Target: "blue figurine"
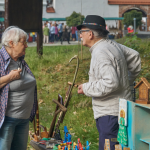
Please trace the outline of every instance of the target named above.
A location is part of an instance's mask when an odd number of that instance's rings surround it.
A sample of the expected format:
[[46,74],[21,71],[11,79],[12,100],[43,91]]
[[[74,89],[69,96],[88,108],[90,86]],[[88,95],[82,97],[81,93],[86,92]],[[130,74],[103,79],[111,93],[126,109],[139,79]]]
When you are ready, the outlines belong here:
[[68,134],[68,142],[71,142],[71,134]]
[[65,146],[65,150],[68,150],[67,146]]
[[64,137],[65,135],[63,143],[67,143],[68,135],[67,136],[68,132],[67,126],[64,126],[64,133],[65,133]]
[[89,143],[90,142],[86,141],[86,150],[89,150],[90,148]]
[[75,150],[78,150],[77,146],[75,146]]

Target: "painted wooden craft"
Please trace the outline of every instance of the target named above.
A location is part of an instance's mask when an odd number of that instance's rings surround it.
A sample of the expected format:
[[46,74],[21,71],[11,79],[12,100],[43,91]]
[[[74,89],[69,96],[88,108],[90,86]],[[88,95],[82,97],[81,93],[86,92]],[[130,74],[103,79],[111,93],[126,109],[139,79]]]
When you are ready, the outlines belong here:
[[150,102],[149,95],[150,97],[149,93],[150,89],[150,84],[145,78],[141,78],[141,81],[133,88],[139,88],[139,99],[135,101],[136,103],[145,104],[150,104]]
[[127,127],[127,101],[124,99],[120,99],[119,104],[119,117],[118,119],[119,123],[118,121],[119,125],[119,129],[118,133],[117,140],[120,144],[127,145],[128,145],[128,139],[126,125]]

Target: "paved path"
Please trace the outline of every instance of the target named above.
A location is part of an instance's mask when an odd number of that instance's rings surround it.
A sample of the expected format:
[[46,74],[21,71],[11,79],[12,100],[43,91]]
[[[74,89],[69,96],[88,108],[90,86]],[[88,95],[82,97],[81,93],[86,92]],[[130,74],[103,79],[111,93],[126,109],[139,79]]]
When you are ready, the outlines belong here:
[[[62,45],[61,42],[56,42],[53,44],[48,43],[50,44],[43,44],[43,46],[57,46],[70,45],[78,45],[78,41],[70,41],[70,43],[69,45],[67,41],[64,41]],[[36,47],[37,45],[37,43],[35,42],[33,43],[28,43],[28,47]],[[80,43],[80,42],[79,41],[79,43]]]
[[[50,44],[43,44],[43,46],[58,46],[71,45],[78,45],[78,41],[70,41],[70,43],[69,45],[67,41],[64,41],[62,45],[61,42],[56,42],[53,44],[48,43]],[[29,41],[28,46],[29,47],[36,47],[37,45],[37,43],[36,42],[32,42],[30,43]],[[2,47],[2,45],[0,42],[0,47]],[[80,45],[80,42],[79,43]]]

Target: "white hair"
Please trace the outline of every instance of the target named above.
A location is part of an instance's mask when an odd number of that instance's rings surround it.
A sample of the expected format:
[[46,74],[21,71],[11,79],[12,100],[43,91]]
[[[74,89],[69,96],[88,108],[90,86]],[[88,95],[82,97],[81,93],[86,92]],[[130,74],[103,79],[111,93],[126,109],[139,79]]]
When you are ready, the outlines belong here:
[[96,30],[90,29],[93,33],[96,38],[102,38],[106,39],[108,34],[108,32],[103,29],[100,29]]
[[8,46],[9,48],[9,42],[11,41],[16,44],[18,43],[21,38],[25,38],[27,41],[28,37],[28,36],[26,32],[19,28],[15,26],[11,26],[7,28],[6,29],[3,34],[2,37],[2,45],[4,46]]

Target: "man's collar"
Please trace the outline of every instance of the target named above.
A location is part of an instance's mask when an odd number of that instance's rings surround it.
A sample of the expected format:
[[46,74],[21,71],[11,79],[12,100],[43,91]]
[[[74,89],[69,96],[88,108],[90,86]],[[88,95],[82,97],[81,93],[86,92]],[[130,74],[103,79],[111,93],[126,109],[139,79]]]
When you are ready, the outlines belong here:
[[103,39],[102,39],[98,41],[88,50],[92,53],[93,49],[101,42],[105,40]]

